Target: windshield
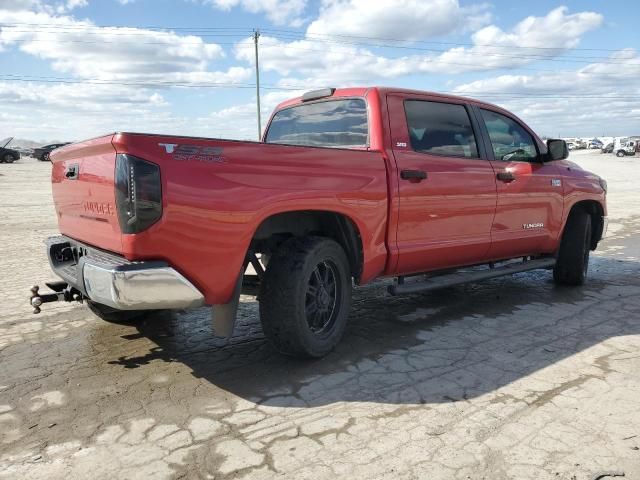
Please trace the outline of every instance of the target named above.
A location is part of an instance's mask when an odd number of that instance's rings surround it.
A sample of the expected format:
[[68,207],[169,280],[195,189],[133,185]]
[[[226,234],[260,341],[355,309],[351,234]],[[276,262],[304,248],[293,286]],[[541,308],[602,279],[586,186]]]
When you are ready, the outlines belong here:
[[368,132],[367,109],[365,101],[360,98],[334,100],[304,104],[281,110],[274,115],[268,130],[266,138],[266,143],[274,143],[294,145],[332,147],[343,147],[364,146],[368,145]]
[[0,148],[2,148],[7,147],[9,143],[13,140],[13,137],[8,137],[0,141]]

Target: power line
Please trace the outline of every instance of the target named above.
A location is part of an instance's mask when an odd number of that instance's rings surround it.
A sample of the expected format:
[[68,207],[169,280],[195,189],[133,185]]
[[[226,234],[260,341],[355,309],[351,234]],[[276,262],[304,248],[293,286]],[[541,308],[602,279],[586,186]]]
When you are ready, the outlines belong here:
[[[612,61],[597,60],[585,61],[572,59],[582,58],[586,59],[588,57],[578,57],[564,56],[560,58],[550,58],[542,56],[512,55],[494,53],[464,52],[464,54],[474,57],[485,57],[489,56],[528,60],[533,61],[550,61],[562,63],[576,63],[590,65],[596,64],[609,65],[622,65],[626,68],[640,67],[640,63],[636,64],[629,63],[624,60],[618,62]],[[554,72],[558,70],[531,68],[527,68],[516,65],[489,65],[485,63],[457,62],[442,60],[436,57],[427,57],[427,61],[444,65],[457,65],[471,68],[478,67],[487,67],[491,69],[510,69],[515,68],[536,71],[544,71]],[[265,44],[261,48],[284,50],[290,50],[325,53],[327,49],[317,49],[287,45],[273,45]],[[75,40],[56,40],[56,43],[99,44],[123,44],[128,42],[103,40],[97,41]],[[183,42],[181,44],[228,46],[234,46],[239,49],[255,48],[252,45],[239,45],[238,43],[220,42],[209,44],[198,42]],[[406,59],[406,56],[385,56],[359,51],[357,56],[380,57],[391,60],[396,59]],[[13,42],[32,43],[51,43],[50,39],[14,39]],[[167,46],[168,42],[135,42],[136,45],[158,45]],[[383,48],[396,48],[394,47],[379,47]]]
[[[552,55],[534,54],[513,54],[493,52],[464,51],[464,55],[483,58],[490,57],[521,59],[532,61],[547,61],[565,63],[572,63],[616,65],[623,65],[627,67],[635,67],[640,65],[630,64],[625,58],[618,61],[613,60],[609,57],[588,56],[575,56],[563,54],[566,49],[558,47],[534,47],[491,45],[480,45],[449,42],[433,42],[419,41],[411,43],[450,45],[466,45],[474,47],[490,47],[514,49],[543,49],[558,52]],[[270,29],[264,31],[279,32],[285,32],[279,34],[284,40],[315,41],[337,45],[366,46],[385,49],[400,49],[418,51],[425,51],[443,54],[449,50],[402,45],[375,44],[360,42],[350,42],[329,40],[333,37],[344,38],[353,38],[374,39],[377,37],[359,37],[348,35],[328,35],[312,34],[301,37],[302,33],[289,30]],[[137,30],[141,27],[103,27],[78,25],[32,24],[0,24],[5,26],[10,25],[16,25],[49,26],[60,31],[39,32],[38,34],[77,33],[107,36],[146,36],[149,32],[120,32],[106,31],[87,32],[86,28],[101,29],[128,29]],[[211,27],[200,29],[204,31],[224,32],[235,31],[240,33],[215,33],[210,37],[240,37],[239,42],[248,38],[244,35],[247,29],[237,28],[215,28]],[[117,41],[102,40],[97,41],[55,39],[59,43],[100,44],[109,43],[127,43],[121,40]],[[450,62],[434,58],[428,58],[432,62],[464,66],[469,68],[484,67],[485,63],[477,65],[472,63]],[[288,45],[281,45],[275,46],[263,45],[263,48],[273,48],[323,52],[326,51]],[[29,38],[27,39],[13,39],[9,41],[28,43],[39,42],[51,42],[48,38]],[[218,42],[214,45],[233,45],[237,48],[247,48],[249,45],[240,45],[236,43]],[[166,42],[135,42],[139,45],[166,45]],[[181,39],[181,44],[192,44],[203,45],[203,42],[191,42]],[[608,49],[576,49],[571,50],[610,51],[616,51]],[[379,40],[393,41],[407,43],[401,40],[380,38]],[[34,33],[33,30],[18,30],[18,33]],[[499,66],[489,66],[493,69],[506,68]],[[366,52],[358,52],[358,55],[366,55]],[[291,35],[300,35],[300,38]],[[160,29],[164,27],[152,27]],[[71,32],[65,30],[71,28]],[[163,32],[169,34],[172,32]]]
[[[6,81],[45,83],[107,85],[136,86],[194,88],[224,88],[253,89],[257,87],[255,83],[236,84],[232,83],[214,83],[216,82],[194,84],[177,82],[150,82],[146,81],[134,82],[105,81],[98,79],[72,80],[55,77],[45,77],[21,76],[6,74],[0,74],[0,80]],[[524,92],[512,92],[489,91],[477,92],[461,91],[453,91],[433,92],[442,94],[462,96],[471,95],[477,98],[528,98],[563,99],[597,99],[620,100],[640,100],[640,95],[628,95],[612,94],[608,95],[588,94],[555,94]],[[284,85],[280,86],[268,85],[261,85],[259,88],[280,91],[301,91],[309,89],[320,88],[320,86],[302,85]]]
[[[297,35],[303,38],[325,37],[326,38],[346,38],[404,43],[432,44],[439,45],[483,47],[491,47],[515,49],[540,50],[564,50],[563,47],[522,46],[522,45],[517,46],[493,44],[479,44],[460,42],[446,42],[438,41],[416,40],[399,39],[380,37],[362,36],[339,34],[322,34],[308,33],[300,31],[280,29],[263,29],[264,32],[276,32],[289,33],[292,35]],[[581,48],[575,47],[570,50],[583,51],[596,51],[617,52],[621,49],[587,48]]]
[[[257,84],[212,82],[182,82],[176,81],[172,82],[162,81],[119,81],[96,79],[89,79],[79,80],[51,77],[19,76],[8,74],[0,74],[0,80],[10,82],[54,83],[55,84],[78,84],[101,85],[136,86],[153,88],[154,87],[203,88],[227,88],[250,89],[255,89]],[[294,91],[301,90],[301,88],[270,86],[261,86],[261,88],[271,90]]]
[[[496,52],[477,52],[465,51],[466,55],[486,57],[490,56],[510,58],[522,58],[534,60],[582,63],[590,63],[595,62],[609,64],[625,64],[624,58],[621,62],[609,61],[610,57],[596,56],[586,56],[562,55],[567,49],[560,47],[550,47],[546,50],[552,50],[558,53],[549,55],[537,54],[512,54]],[[418,51],[424,51],[436,53],[446,53],[450,50],[403,45],[397,45],[351,42],[309,37],[302,38],[280,35],[280,39],[296,41],[315,41],[329,44],[355,46],[364,46],[385,49],[396,49]],[[109,37],[137,37],[148,36],[149,32],[115,32],[57,31],[35,32],[31,30],[12,30],[13,33],[26,33],[36,35],[53,35],[68,34],[97,35]],[[107,40],[92,41],[88,40],[66,39],[56,38],[56,43],[100,44],[107,43],[127,43],[126,40],[111,41]],[[243,33],[233,34],[223,33],[197,35],[201,38],[235,37],[240,41],[249,38]],[[17,38],[8,40],[8,42],[37,43],[48,43],[52,40],[48,38]],[[151,42],[142,42],[132,39],[131,43],[146,45],[166,45],[166,42],[159,41]],[[186,41],[186,37],[182,37],[181,44],[185,45],[190,44],[201,45],[206,43],[202,41],[194,42]],[[503,46],[496,46],[493,48],[514,49],[527,49],[527,47]],[[236,45],[236,43],[228,43],[216,42],[216,45]],[[300,48],[284,45],[279,48]],[[475,47],[487,47],[480,45],[471,45]],[[561,55],[562,58],[554,58]]]
[[[395,48],[441,52],[445,52],[448,50],[414,47],[405,44],[440,45],[499,48],[513,50],[537,50],[554,51],[560,53],[567,50],[578,51],[593,51],[616,52],[621,49],[548,47],[513,45],[485,44],[477,44],[461,42],[443,42],[418,40],[396,39],[381,37],[370,37],[350,35],[330,34],[317,34],[281,29],[263,29],[262,32],[271,32],[283,38],[299,40],[316,40],[327,43],[370,46],[380,48]],[[70,25],[17,23],[9,24],[5,23],[0,26],[17,27],[15,26],[47,27],[53,30],[46,32],[35,32],[31,29],[27,30],[11,30],[20,33],[80,33],[92,35],[116,35],[127,36],[136,35],[140,36],[149,34],[141,30],[155,31],[170,34],[174,30],[181,30],[184,35],[197,32],[207,32],[197,35],[201,37],[217,37],[250,35],[250,31],[246,28],[232,27],[225,28],[217,27],[141,27],[119,26]],[[341,39],[372,40],[378,42],[396,42],[402,45],[391,45],[356,41],[330,40],[334,38]],[[228,32],[234,31],[239,33],[220,33],[210,34],[209,32]],[[575,57],[585,59],[602,57]],[[136,32],[129,32],[119,31],[130,29]],[[113,29],[118,31],[103,31]],[[97,31],[86,31],[92,29]]]
[[[262,32],[271,32],[289,34],[289,36],[297,36],[301,38],[341,38],[390,42],[461,46],[472,46],[506,48],[513,49],[558,50],[566,50],[562,47],[551,47],[529,46],[510,46],[495,44],[477,44],[461,42],[450,42],[403,39],[384,37],[364,36],[341,34],[328,34],[308,33],[303,31],[271,28],[262,28]],[[0,28],[5,26],[12,27],[19,26],[40,27],[84,30],[85,29],[133,29],[170,32],[175,30],[189,32],[234,31],[246,32],[247,36],[251,34],[252,30],[240,27],[187,27],[165,26],[138,26],[116,25],[68,25],[37,23],[0,23]],[[580,48],[576,47],[570,49],[577,51],[595,51],[616,52],[621,49],[589,48]]]

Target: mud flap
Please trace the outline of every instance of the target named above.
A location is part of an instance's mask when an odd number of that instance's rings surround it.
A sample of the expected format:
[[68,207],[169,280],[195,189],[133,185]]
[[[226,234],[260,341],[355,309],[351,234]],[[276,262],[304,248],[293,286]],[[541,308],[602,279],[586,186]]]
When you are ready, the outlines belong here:
[[231,298],[227,304],[213,305],[212,310],[212,325],[215,337],[224,339],[228,339],[232,336],[233,332],[238,308],[240,295],[243,281],[244,272],[241,272],[239,276]]

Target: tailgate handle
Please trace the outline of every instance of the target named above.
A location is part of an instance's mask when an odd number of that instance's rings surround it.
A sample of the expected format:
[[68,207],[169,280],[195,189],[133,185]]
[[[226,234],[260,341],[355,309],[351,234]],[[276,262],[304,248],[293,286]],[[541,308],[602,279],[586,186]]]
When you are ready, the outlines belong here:
[[65,177],[70,180],[79,178],[78,177],[79,169],[79,165],[77,164],[72,164],[68,166],[67,166],[65,170]]

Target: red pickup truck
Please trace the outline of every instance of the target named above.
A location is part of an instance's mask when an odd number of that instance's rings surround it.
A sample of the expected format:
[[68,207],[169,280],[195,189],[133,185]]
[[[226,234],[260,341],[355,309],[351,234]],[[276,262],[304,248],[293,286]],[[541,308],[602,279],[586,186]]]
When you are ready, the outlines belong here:
[[578,285],[584,283],[590,254],[606,232],[606,181],[568,161],[568,148],[562,140],[543,141],[517,117],[502,108],[476,100],[419,91],[376,87],[317,90],[278,105],[260,142],[128,133],[117,133],[63,147],[51,153],[53,194],[61,234],[46,241],[51,265],[62,281],[48,284],[55,292],[43,295],[34,286],[31,301],[37,313],[42,303],[58,300],[84,300],[101,318],[121,320],[147,311],[213,305],[213,325],[220,336],[230,336],[241,292],[257,294],[264,333],[277,349],[287,354],[317,357],[329,352],[342,336],[349,313],[352,285],[362,285],[381,277],[395,278],[388,291],[398,295],[539,268],[552,269],[556,283]]

